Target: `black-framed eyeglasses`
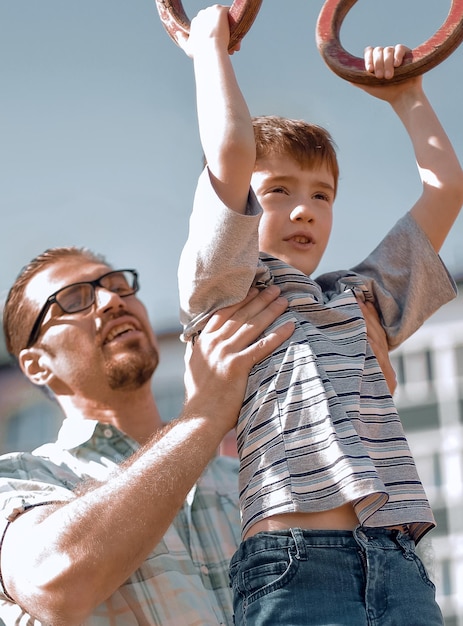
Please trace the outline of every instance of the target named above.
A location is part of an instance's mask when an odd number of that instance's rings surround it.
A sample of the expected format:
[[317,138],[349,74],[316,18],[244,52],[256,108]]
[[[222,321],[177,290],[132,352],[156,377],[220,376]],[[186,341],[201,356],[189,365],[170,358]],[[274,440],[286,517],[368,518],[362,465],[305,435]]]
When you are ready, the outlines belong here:
[[36,341],[39,335],[41,325],[51,305],[57,303],[64,313],[77,313],[85,310],[93,305],[95,301],[95,288],[100,287],[117,294],[121,297],[126,297],[135,294],[139,289],[138,272],[133,269],[123,269],[121,270],[114,270],[106,273],[97,279],[90,281],[85,281],[71,284],[62,288],[50,295],[36,318],[27,342],[26,348],[30,348]]

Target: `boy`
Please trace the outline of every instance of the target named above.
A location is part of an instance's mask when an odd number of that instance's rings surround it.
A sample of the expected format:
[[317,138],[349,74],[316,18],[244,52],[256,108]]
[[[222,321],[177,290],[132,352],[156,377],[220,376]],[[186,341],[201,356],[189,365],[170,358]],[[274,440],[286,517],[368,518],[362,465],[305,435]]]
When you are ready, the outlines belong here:
[[[190,225],[190,234],[180,262],[179,277],[184,338],[194,340],[213,311],[242,298],[251,285],[278,284],[291,306],[279,321],[296,320],[296,332],[277,352],[253,369],[237,427],[243,543],[230,564],[236,624],[374,624],[441,625],[443,620],[434,598],[434,589],[414,551],[415,544],[435,524],[382,371],[367,341],[364,321],[357,299],[376,304],[391,348],[408,338],[437,308],[455,296],[454,284],[436,254],[460,210],[463,199],[463,173],[453,150],[422,89],[421,77],[385,87],[362,87],[365,91],[390,103],[411,138],[423,185],[422,196],[367,259],[354,268],[311,279],[328,243],[338,179],[336,154],[329,133],[313,124],[275,117],[251,118],[235,77],[227,49],[229,32],[226,7],[216,6],[200,12],[192,24],[189,40],[179,37],[183,49],[194,59],[200,136],[208,165],[199,180]],[[368,48],[365,55],[366,70],[389,79],[407,51],[403,45],[392,48]]]

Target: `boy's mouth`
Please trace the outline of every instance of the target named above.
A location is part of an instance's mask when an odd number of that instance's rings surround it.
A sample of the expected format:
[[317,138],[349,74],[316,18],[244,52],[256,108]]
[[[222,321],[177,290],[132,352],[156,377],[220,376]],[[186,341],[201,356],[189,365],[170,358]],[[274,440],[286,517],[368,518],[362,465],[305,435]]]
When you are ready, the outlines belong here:
[[299,232],[300,233],[295,233],[285,239],[285,241],[290,242],[297,244],[304,245],[313,244],[314,240],[312,236],[311,235],[307,233],[303,233]]
[[292,241],[303,244],[311,243],[311,239],[307,237],[303,236],[295,236],[291,238]]

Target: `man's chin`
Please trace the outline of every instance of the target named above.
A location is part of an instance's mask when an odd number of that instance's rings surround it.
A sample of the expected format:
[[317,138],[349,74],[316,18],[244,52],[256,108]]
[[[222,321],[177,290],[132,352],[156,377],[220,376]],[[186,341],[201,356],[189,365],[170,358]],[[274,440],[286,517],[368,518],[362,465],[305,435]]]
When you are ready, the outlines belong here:
[[157,367],[159,360],[158,352],[153,348],[149,352],[138,350],[127,354],[115,355],[107,361],[106,369],[108,382],[109,386],[113,389],[130,390],[135,390],[141,387],[150,381]]

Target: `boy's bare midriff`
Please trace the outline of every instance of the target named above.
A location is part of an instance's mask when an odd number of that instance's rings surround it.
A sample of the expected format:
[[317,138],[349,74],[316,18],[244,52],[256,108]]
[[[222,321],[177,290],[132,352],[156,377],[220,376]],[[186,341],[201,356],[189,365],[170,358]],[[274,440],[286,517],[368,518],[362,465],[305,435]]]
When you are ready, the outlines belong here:
[[[246,539],[260,532],[270,532],[282,530],[287,530],[291,528],[299,528],[307,530],[353,530],[359,525],[359,521],[356,515],[352,504],[347,503],[340,507],[330,510],[311,513],[288,513],[272,516],[259,521],[251,527],[244,537]],[[399,530],[403,532],[407,531],[406,525],[387,526],[390,530]]]
[[346,503],[340,507],[330,510],[311,513],[287,513],[271,516],[259,521],[251,527],[244,537],[246,539],[254,535],[259,532],[266,531],[286,530],[292,528],[300,528],[310,530],[352,530],[359,525],[359,521],[356,515],[352,504]]

